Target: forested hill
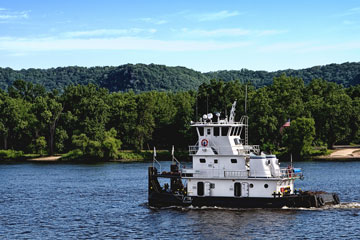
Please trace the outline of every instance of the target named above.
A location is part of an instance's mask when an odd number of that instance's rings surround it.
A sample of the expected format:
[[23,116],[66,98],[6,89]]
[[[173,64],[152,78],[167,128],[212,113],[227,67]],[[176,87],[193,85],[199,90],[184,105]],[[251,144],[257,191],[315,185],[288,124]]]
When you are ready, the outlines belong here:
[[242,82],[252,82],[256,87],[260,87],[268,85],[272,83],[274,77],[284,74],[302,78],[307,85],[312,79],[322,79],[344,85],[346,87],[352,85],[360,84],[360,62],[354,63],[333,64],[322,66],[317,66],[310,68],[298,70],[283,70],[274,72],[260,71],[255,71],[244,69],[240,70],[222,71],[203,73],[183,67],[170,67],[162,65],[128,64],[115,67],[89,67],[91,68],[73,66],[45,69],[30,69],[14,70],[10,68],[0,68],[0,89],[6,89],[16,80],[21,79],[36,84],[41,84],[48,90],[57,89],[61,91],[68,85],[75,85],[79,84],[84,85],[91,83],[107,88],[112,92],[132,90],[138,92],[154,90],[163,91],[177,91],[195,89],[201,84],[210,81],[210,79],[221,79],[225,81],[238,80]]
[[10,68],[0,68],[0,89],[7,89],[16,80],[21,79],[35,84],[39,84],[43,86],[48,90],[57,89],[61,91],[68,85],[85,85],[93,83],[101,87],[107,88],[112,92],[133,90],[135,92],[140,92],[153,90],[164,91],[172,90],[177,91],[195,89],[201,84],[205,82],[209,82],[209,78],[200,72],[183,67],[170,67],[162,65],[148,64],[150,65],[140,64],[128,64],[115,67],[90,67],[90,68],[74,66],[68,67],[62,67],[46,69],[30,69],[14,70]]
[[225,81],[228,81],[240,79],[242,83],[247,82],[252,82],[256,87],[260,87],[272,84],[274,77],[280,76],[283,74],[290,76],[302,78],[307,85],[312,79],[322,79],[330,82],[334,82],[338,84],[341,84],[346,87],[353,85],[356,85],[360,83],[360,62],[355,63],[332,64],[321,66],[316,66],[309,68],[304,69],[296,70],[289,69],[272,72],[262,71],[254,71],[245,69],[239,70],[209,72],[204,74],[210,79],[221,79]]

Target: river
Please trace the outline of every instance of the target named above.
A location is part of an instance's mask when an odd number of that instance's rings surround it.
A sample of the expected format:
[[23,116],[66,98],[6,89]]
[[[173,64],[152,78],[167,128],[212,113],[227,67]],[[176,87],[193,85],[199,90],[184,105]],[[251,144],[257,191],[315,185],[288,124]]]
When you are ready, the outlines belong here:
[[[321,190],[338,193],[343,204],[323,209],[219,209],[215,208],[201,209],[188,208],[150,209],[147,205],[147,168],[150,163],[108,163],[96,164],[32,163],[0,164],[0,239],[267,239],[360,239],[360,162],[299,162],[294,165],[303,169],[305,179],[297,181],[296,187],[308,190]],[[163,168],[169,166],[169,162],[162,162]],[[287,167],[287,162],[281,164]]]

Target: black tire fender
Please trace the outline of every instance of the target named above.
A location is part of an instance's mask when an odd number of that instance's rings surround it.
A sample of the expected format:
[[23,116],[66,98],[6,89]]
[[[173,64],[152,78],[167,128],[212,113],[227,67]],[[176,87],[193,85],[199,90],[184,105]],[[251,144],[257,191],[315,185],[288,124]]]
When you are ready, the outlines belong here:
[[319,205],[320,206],[324,206],[325,204],[325,203],[324,199],[320,196],[317,197],[317,198]]
[[335,204],[340,204],[340,200],[337,194],[335,192],[333,195],[333,199]]

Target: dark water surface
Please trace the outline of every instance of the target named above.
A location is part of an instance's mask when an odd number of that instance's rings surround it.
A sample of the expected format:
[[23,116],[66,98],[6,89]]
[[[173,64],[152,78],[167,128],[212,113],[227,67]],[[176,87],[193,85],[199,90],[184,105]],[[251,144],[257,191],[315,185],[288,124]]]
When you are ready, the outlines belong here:
[[[342,205],[319,210],[313,209],[280,209],[276,210],[258,209],[242,209],[238,210],[220,209],[168,209],[156,210],[147,208],[147,168],[150,163],[137,163],[127,164],[115,163],[93,164],[43,164],[39,163],[11,164],[0,164],[0,239],[163,239],[326,239],[360,239],[360,162],[303,162],[294,165],[303,168],[306,180],[297,182],[296,187],[308,190],[321,190],[339,193]],[[162,163],[163,167],[169,166],[169,163]]]

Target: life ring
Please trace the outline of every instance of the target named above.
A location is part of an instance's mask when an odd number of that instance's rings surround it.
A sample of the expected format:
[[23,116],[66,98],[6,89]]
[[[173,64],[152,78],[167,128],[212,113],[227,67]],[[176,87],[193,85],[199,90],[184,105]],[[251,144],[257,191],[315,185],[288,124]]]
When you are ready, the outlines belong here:
[[206,147],[208,146],[208,140],[207,139],[203,139],[201,142],[201,146]]
[[333,199],[335,204],[339,204],[340,202],[340,200],[337,194],[334,193],[333,195]]
[[324,199],[320,196],[319,195],[317,199],[320,206],[324,206],[325,204],[325,203]]

